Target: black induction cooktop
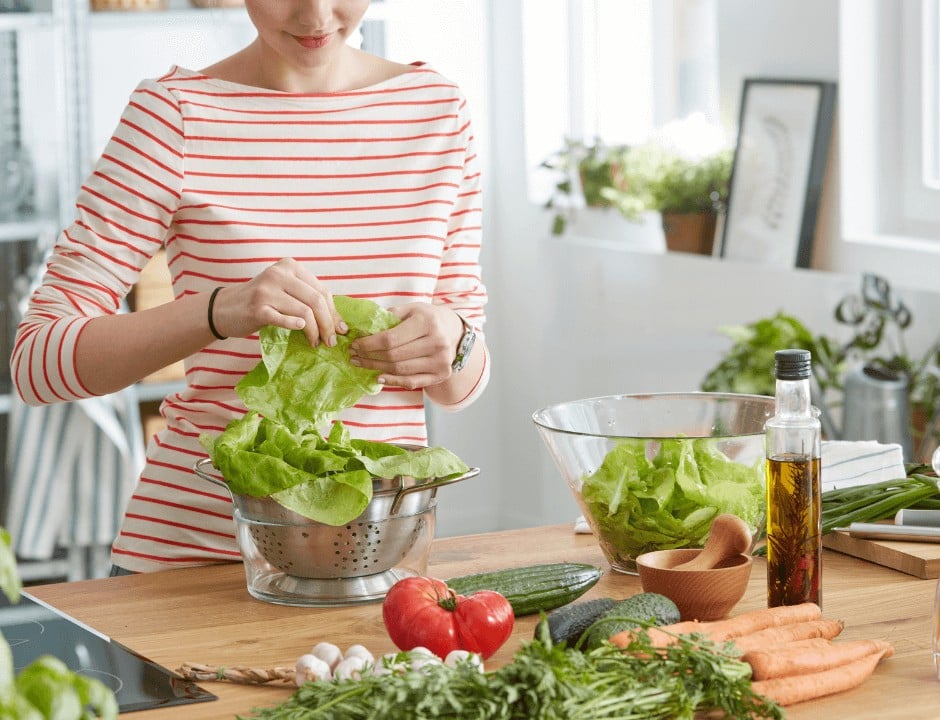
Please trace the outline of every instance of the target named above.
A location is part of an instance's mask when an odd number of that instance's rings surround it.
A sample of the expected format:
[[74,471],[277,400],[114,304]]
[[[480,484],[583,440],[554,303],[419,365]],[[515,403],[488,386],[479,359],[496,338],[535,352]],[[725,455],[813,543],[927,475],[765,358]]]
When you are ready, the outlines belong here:
[[100,681],[112,690],[121,713],[215,700],[217,697],[115,641],[24,592],[18,604],[0,603],[0,630],[11,648],[15,669],[19,671],[41,655],[53,655],[62,661],[73,671]]

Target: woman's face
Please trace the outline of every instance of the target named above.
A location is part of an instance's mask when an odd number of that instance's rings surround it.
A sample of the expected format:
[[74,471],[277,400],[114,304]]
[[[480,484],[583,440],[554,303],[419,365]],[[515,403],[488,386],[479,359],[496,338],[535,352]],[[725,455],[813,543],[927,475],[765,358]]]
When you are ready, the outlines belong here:
[[263,44],[277,55],[282,63],[299,70],[311,69],[329,64],[339,56],[348,38],[358,27],[369,5],[369,0],[245,0],[245,6]]

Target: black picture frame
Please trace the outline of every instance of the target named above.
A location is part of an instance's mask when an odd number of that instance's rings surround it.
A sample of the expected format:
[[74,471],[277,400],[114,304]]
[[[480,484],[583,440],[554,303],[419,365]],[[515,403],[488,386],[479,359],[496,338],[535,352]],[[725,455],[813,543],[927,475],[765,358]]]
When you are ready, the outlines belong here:
[[746,78],[743,84],[738,130],[719,257],[785,268],[810,268],[820,200],[835,116],[836,83],[809,79],[763,78]]

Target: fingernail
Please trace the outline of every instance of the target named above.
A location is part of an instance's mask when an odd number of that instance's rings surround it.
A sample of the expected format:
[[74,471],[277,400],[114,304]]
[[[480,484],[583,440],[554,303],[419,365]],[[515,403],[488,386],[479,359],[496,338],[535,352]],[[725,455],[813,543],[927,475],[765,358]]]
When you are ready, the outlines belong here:
[[357,367],[361,367],[361,363],[359,359],[355,357],[351,357],[350,360],[351,364]]
[[377,383],[382,385],[386,384],[386,378],[383,376],[379,376],[377,379]]
[[346,323],[341,321],[338,326],[338,329],[340,333],[344,333],[348,331],[348,327]]
[[335,335],[331,335],[327,340],[327,344],[329,347],[333,347],[337,344],[337,340]]

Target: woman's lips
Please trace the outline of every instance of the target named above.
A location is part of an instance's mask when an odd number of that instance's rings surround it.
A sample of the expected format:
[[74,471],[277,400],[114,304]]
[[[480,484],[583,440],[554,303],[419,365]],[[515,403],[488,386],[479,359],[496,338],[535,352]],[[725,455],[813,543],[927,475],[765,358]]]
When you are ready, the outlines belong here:
[[314,49],[321,48],[328,44],[332,37],[332,33],[328,34],[312,36],[293,36],[296,41],[302,46],[309,49]]

